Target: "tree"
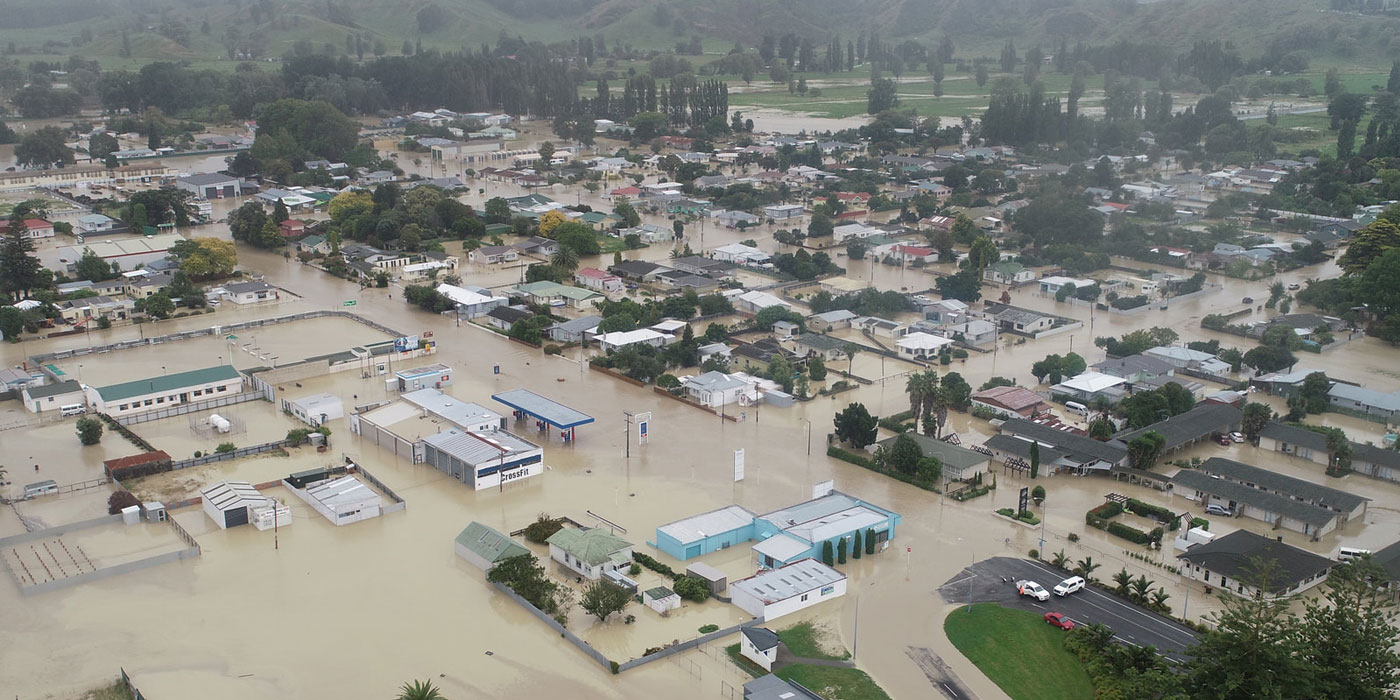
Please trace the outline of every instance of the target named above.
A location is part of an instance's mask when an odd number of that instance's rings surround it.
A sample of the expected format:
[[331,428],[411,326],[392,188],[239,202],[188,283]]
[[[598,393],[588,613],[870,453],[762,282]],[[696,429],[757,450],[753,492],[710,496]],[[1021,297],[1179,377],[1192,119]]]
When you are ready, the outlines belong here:
[[872,81],[872,86],[867,92],[867,113],[874,115],[893,109],[898,103],[898,96],[895,81],[888,79],[879,79]]
[[1041,485],[1037,484],[1031,491],[1031,496],[1037,506],[1042,505],[1046,496],[1046,489]]
[[1369,263],[1362,274],[1361,299],[1371,307],[1371,311],[1380,317],[1387,317],[1400,312],[1400,247],[1388,249]]
[[14,149],[16,162],[22,167],[31,168],[47,168],[75,162],[73,152],[67,145],[64,132],[56,127],[48,126],[36,130],[26,135]]
[[977,63],[975,70],[975,78],[978,88],[985,87],[990,77],[990,73],[985,63]]
[[95,445],[100,442],[103,432],[103,426],[101,422],[94,417],[84,416],[76,422],[76,431],[81,443],[86,446],[89,445]]
[[[1288,611],[1289,599],[1254,595],[1221,596],[1224,609],[1214,614],[1215,629],[1207,633],[1191,651],[1189,660],[1185,664],[1185,686],[1190,697],[1228,699],[1330,697],[1307,692],[1308,680],[1295,619]],[[1276,566],[1271,560],[1267,562],[1256,559],[1249,565],[1247,584],[1256,589],[1273,592],[1276,586]]]
[[599,622],[604,622],[610,614],[623,611],[631,600],[631,594],[622,587],[609,581],[603,580],[598,580],[589,585],[585,590],[579,604],[584,610],[598,618]]
[[194,280],[201,280],[226,276],[232,273],[238,263],[237,250],[231,242],[211,237],[201,237],[177,242],[170,250],[170,255],[177,263],[181,271]]
[[551,258],[551,264],[555,267],[571,275],[576,271],[580,263],[578,252],[568,245],[561,245],[558,250]]
[[1083,577],[1087,580],[1092,580],[1091,576],[1094,570],[1100,568],[1101,564],[1094,562],[1090,556],[1086,557],[1076,562],[1075,566],[1072,571],[1075,575]]
[[898,435],[893,444],[884,454],[883,467],[887,469],[910,475],[916,474],[918,463],[923,456],[922,450],[916,442],[906,434]]
[[1261,345],[1246,352],[1243,357],[1243,362],[1261,372],[1274,372],[1283,370],[1292,366],[1296,363],[1296,357],[1287,347],[1266,345]]
[[1400,246],[1400,226],[1393,222],[1384,218],[1377,218],[1354,235],[1344,254],[1338,258],[1337,263],[1348,275],[1362,274],[1373,261],[1379,259],[1386,251]]
[[834,549],[831,541],[827,540],[823,542],[821,555],[823,563],[829,566],[835,566],[834,555]]
[[614,207],[614,212],[622,221],[625,227],[632,228],[640,225],[640,216],[634,207],[624,200],[616,203]]
[[358,125],[328,102],[323,100],[308,101],[285,97],[264,106],[255,114],[258,125],[257,137],[251,150],[253,157],[263,164],[278,159],[294,162],[307,160],[307,155],[333,160],[340,160],[358,144]]
[[843,565],[847,563],[847,539],[843,537],[837,540],[837,563]]
[[1243,433],[1252,441],[1257,440],[1259,434],[1268,424],[1272,420],[1273,414],[1272,408],[1266,404],[1255,402],[1250,402],[1243,405],[1241,423]]
[[1155,431],[1149,431],[1130,440],[1127,445],[1128,456],[1132,467],[1149,472],[1161,453],[1166,443],[1166,438],[1161,434]]
[[1034,479],[1038,478],[1038,474],[1040,461],[1040,454],[1038,441],[1033,441],[1029,451],[1030,465],[1030,478]]
[[1324,372],[1312,372],[1306,376],[1295,396],[1301,400],[1301,407],[1308,413],[1321,413],[1326,411],[1329,397],[1328,393],[1332,385],[1331,381]]
[[1310,599],[1297,629],[1303,659],[1313,675],[1315,697],[1356,699],[1392,697],[1400,685],[1400,657],[1395,650],[1400,634],[1392,624],[1396,603],[1383,584],[1388,577],[1384,570],[1368,557],[1335,567],[1329,574],[1324,600]]
[[13,300],[18,301],[28,296],[29,291],[37,286],[40,276],[41,264],[34,254],[33,240],[27,235],[27,229],[23,222],[25,211],[22,206],[17,206],[12,212],[8,228],[0,242],[0,290],[10,295]]
[[401,688],[396,700],[446,700],[440,693],[438,689],[432,685],[431,681],[419,681],[415,680],[410,683],[405,683]]
[[154,294],[149,297],[137,301],[137,311],[144,310],[145,313],[157,319],[166,319],[175,307],[173,302],[167,293],[163,291]]
[[973,303],[981,298],[980,290],[982,282],[981,276],[974,269],[970,268],[961,271],[956,274],[937,278],[936,287],[941,295],[945,298],[956,299],[968,303]]
[[835,436],[839,440],[847,442],[856,449],[862,449],[875,441],[878,427],[877,419],[860,403],[851,403],[834,417]]
[[817,212],[811,218],[807,231],[809,237],[827,237],[833,235],[834,225],[831,219],[825,213]]
[[989,265],[996,262],[1000,259],[1000,253],[991,239],[985,236],[979,236],[970,246],[967,260],[968,270],[975,270],[979,278]]
[[814,357],[809,361],[807,371],[811,380],[816,381],[821,381],[826,378],[827,372],[824,363],[820,357]]
[[2,306],[0,310],[0,336],[12,342],[18,342],[26,321],[23,312],[12,306]]
[[90,249],[86,249],[74,267],[74,272],[79,278],[96,282],[114,279],[118,273],[114,272],[109,263],[95,254]]

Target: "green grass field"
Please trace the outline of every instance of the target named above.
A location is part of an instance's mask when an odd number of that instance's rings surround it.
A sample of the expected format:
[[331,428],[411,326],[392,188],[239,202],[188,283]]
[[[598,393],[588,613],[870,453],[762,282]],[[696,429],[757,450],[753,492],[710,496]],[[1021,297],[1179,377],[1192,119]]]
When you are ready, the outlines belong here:
[[890,700],[890,696],[881,688],[862,670],[851,668],[838,668],[798,664],[794,664],[778,670],[775,674],[783,679],[795,681],[827,700]]
[[951,642],[972,662],[1014,700],[1087,700],[1095,695],[1091,680],[1079,661],[1063,647],[1064,631],[1046,624],[1040,615],[989,603],[956,609],[945,619],[944,628]]
[[845,660],[850,658],[850,652],[843,650],[837,655],[829,651],[830,643],[826,641],[826,633],[809,622],[803,622],[788,628],[777,632],[780,639],[794,656],[805,658],[827,659],[834,660]]

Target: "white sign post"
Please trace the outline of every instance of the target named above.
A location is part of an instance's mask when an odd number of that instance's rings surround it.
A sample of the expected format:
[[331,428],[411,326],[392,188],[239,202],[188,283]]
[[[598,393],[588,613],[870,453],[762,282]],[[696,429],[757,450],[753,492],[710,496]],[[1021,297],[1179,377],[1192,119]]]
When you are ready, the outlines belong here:
[[639,445],[646,445],[649,441],[649,424],[652,416],[651,412],[643,412],[635,415],[633,420],[638,424],[639,441]]
[[745,463],[744,464],[745,457],[744,448],[734,450],[734,482],[742,481],[744,477]]

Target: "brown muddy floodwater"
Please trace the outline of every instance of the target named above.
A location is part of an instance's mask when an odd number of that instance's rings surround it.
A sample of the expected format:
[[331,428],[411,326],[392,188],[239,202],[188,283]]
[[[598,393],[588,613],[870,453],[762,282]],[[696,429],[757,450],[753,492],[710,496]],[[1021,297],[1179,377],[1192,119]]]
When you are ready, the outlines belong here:
[[[269,493],[291,504],[295,523],[275,534],[245,527],[219,531],[197,507],[174,513],[204,548],[201,557],[41,595],[22,598],[13,582],[0,582],[0,608],[8,613],[0,632],[0,688],[21,698],[66,697],[127,669],[150,697],[384,697],[410,678],[433,679],[448,697],[710,698],[743,680],[716,645],[613,677],[489,586],[483,575],[453,554],[454,536],[473,519],[506,531],[522,528],[543,511],[591,524],[589,510],[621,526],[639,551],[660,555],[646,544],[660,524],[734,502],[761,513],[808,498],[813,483],[833,478],[838,489],[901,513],[905,518],[889,551],[848,564],[849,595],[773,623],[778,629],[808,618],[830,627],[848,649],[854,644],[856,600],[861,599],[859,663],[895,698],[930,698],[930,682],[904,652],[923,646],[942,656],[981,699],[1005,697],[947,643],[940,628],[947,609],[936,589],[974,560],[1039,548],[1042,532],[993,516],[997,507],[1012,506],[1022,481],[1005,475],[992,495],[959,504],[824,456],[833,412],[856,400],[882,415],[907,409],[902,374],[912,366],[863,353],[854,360],[857,375],[888,380],[786,409],[766,407],[735,423],[581,368],[573,358],[548,357],[481,329],[407,308],[397,289],[366,290],[269,253],[240,248],[241,263],[301,298],[258,309],[222,304],[214,314],[2,347],[0,358],[8,367],[35,353],[322,308],[355,298],[357,312],[406,333],[433,332],[441,352],[413,363],[445,362],[456,369],[451,395],[504,412],[490,394],[522,386],[595,416],[572,445],[546,442],[543,475],[477,493],[428,467],[411,464],[351,435],[345,420],[331,421],[332,447],[325,454],[301,448],[145,480],[134,488],[171,499],[223,478],[258,482],[351,457],[406,499],[407,511],[336,528],[278,487]],[[1085,329],[1019,345],[1004,337],[997,351],[952,364],[974,387],[996,374],[1033,384],[1028,366],[1050,353],[1081,352],[1091,364],[1103,359],[1092,338],[1160,324],[1177,330],[1184,340],[1211,337],[1246,348],[1245,340],[1201,331],[1202,315],[1238,308],[1240,296],[1262,297],[1269,283],[1212,278],[1225,289],[1169,309],[1094,315],[1028,291],[1013,292],[1014,303],[1082,318]],[[322,319],[240,332],[234,344],[213,338],[68,359],[61,369],[93,385],[232,361],[240,369],[268,363],[240,348],[252,339],[285,362],[383,338],[360,324]],[[1171,495],[1095,478],[1055,476],[1041,479],[1048,491],[1044,550],[1102,561],[1105,577],[1124,566],[1164,585],[1180,615],[1186,591],[1168,572],[1125,557],[1123,542],[1084,528],[1083,513],[1112,491],[1185,510],[1186,502]],[[109,432],[98,447],[80,447],[69,422],[35,423],[0,432],[0,458],[17,484],[29,483],[33,461],[60,483],[97,477],[103,459],[138,451]],[[743,620],[738,610],[711,600],[664,618],[634,603],[635,624],[597,623],[575,610],[570,627],[618,661],[641,655],[646,648],[694,637],[699,626]],[[1344,542],[1374,548],[1392,540],[1400,522],[1400,487],[1351,476],[1331,484],[1374,498],[1366,518],[1314,544],[1290,532],[1284,540],[1325,554]],[[1400,388],[1396,349],[1360,338],[1323,356],[1303,355],[1303,364],[1385,391]],[[278,399],[330,390],[350,405],[386,397],[383,380],[351,372],[279,386]],[[105,490],[22,502],[18,512],[52,526],[105,513]],[[229,408],[246,429],[232,440],[241,445],[278,439],[296,424],[271,403],[248,403]],[[138,432],[179,458],[209,447],[184,416],[136,426]],[[852,277],[885,289],[926,289],[934,283],[929,273],[840,258]],[[1207,444],[1172,459],[1222,454],[1321,482],[1321,471],[1237,445]],[[651,441],[624,458],[624,411],[652,411]],[[752,237],[771,250],[772,226],[744,233],[706,226],[704,249]],[[704,560],[737,578],[754,572],[745,546]],[[496,286],[518,281],[519,271],[464,267],[466,283]],[[955,413],[948,426],[972,444],[991,433],[986,422]],[[1382,426],[1327,414],[1356,439],[1379,440]],[[1216,601],[1196,590],[1186,614],[1195,618],[1212,610]],[[0,536],[24,531],[14,510],[0,511]],[[747,478],[732,482],[732,454],[746,449]],[[1244,526],[1273,535],[1258,522],[1212,523],[1214,533]],[[474,205],[511,190],[493,182],[488,193],[463,198]],[[671,248],[653,245],[629,256],[664,259]],[[191,234],[228,236],[225,226],[195,228]],[[1317,271],[1280,275],[1289,283]],[[546,193],[567,202],[571,191]]]

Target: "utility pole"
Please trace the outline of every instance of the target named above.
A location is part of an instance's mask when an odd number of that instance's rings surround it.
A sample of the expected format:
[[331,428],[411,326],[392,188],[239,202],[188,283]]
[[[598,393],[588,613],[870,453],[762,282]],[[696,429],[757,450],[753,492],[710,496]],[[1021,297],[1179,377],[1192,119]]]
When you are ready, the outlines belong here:
[[625,418],[625,457],[630,459],[630,432],[634,413],[623,411]]

